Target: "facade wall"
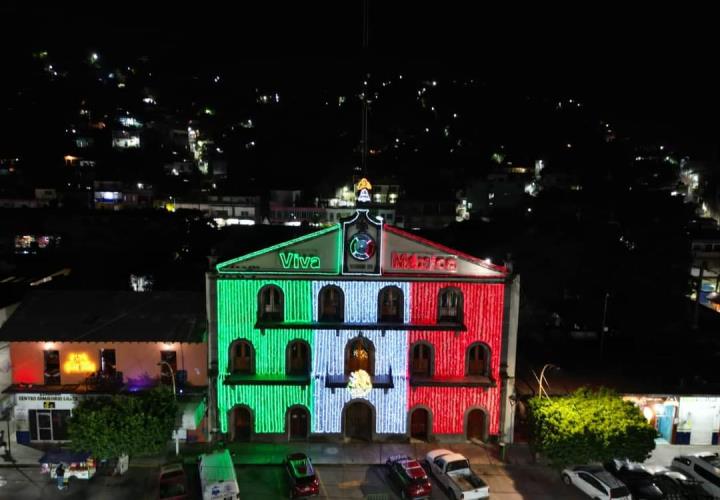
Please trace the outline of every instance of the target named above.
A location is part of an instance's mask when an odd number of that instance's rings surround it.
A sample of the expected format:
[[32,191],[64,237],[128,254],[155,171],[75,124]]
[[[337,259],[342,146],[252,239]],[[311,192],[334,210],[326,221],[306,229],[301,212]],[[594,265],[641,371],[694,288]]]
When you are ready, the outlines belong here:
[[[218,279],[218,359],[220,377],[217,386],[220,427],[222,432],[229,432],[231,409],[238,405],[249,406],[254,416],[254,433],[286,433],[286,410],[300,404],[309,410],[311,433],[342,433],[342,411],[353,398],[347,388],[326,388],[326,377],[343,375],[345,370],[345,350],[349,341],[361,335],[373,344],[375,351],[375,376],[392,374],[394,387],[390,389],[373,389],[366,398],[375,408],[375,432],[379,434],[407,434],[407,411],[419,405],[429,408],[433,413],[431,434],[462,434],[465,429],[465,415],[470,409],[481,408],[487,413],[489,434],[499,433],[500,403],[500,355],[502,332],[504,284],[484,284],[461,282],[406,282],[375,280],[360,281],[293,280]],[[380,290],[388,285],[402,289],[404,297],[404,323],[431,325],[437,323],[438,295],[443,287],[455,287],[462,290],[465,332],[443,331],[323,330],[290,329],[261,331],[256,329],[258,294],[261,288],[271,284],[283,289],[285,322],[317,322],[320,290],[327,285],[338,286],[344,293],[344,318],[346,323],[376,323],[378,316],[378,298]],[[255,353],[255,374],[260,375],[283,375],[286,370],[286,350],[289,343],[301,339],[310,345],[311,381],[310,386],[223,385],[223,376],[231,372],[229,362],[232,343],[240,338],[252,343]],[[419,341],[429,342],[434,348],[434,375],[438,378],[462,378],[465,374],[467,348],[476,341],[486,344],[490,352],[489,376],[498,386],[489,388],[465,387],[409,387],[409,354],[411,345]]]
[[416,387],[409,389],[408,408],[422,405],[430,408],[433,414],[433,428],[431,432],[437,434],[448,434],[463,433],[463,412],[472,407],[483,407],[489,416],[488,429],[489,434],[497,434],[499,430],[500,402],[500,357],[502,332],[504,285],[449,282],[418,282],[412,284],[412,323],[417,324],[436,324],[438,311],[438,294],[443,287],[454,287],[460,289],[463,295],[464,323],[468,330],[464,332],[440,331],[411,331],[409,341],[410,346],[419,341],[428,341],[434,348],[434,377],[439,378],[459,378],[465,375],[467,350],[472,343],[481,342],[487,345],[490,351],[489,377],[498,385],[492,388],[432,387]]
[[[115,349],[116,370],[122,372],[125,380],[151,378],[155,379],[161,376],[161,367],[157,365],[161,358],[161,351],[177,351],[177,370],[187,370],[187,379],[189,384],[199,386],[207,386],[207,343],[156,343],[118,342],[114,343],[86,342],[10,342],[10,354],[12,361],[13,383],[44,385],[44,350],[59,350],[60,358],[61,384],[81,384],[91,372],[100,370],[100,349]],[[89,361],[94,364],[94,369],[84,372],[72,373],[64,367],[71,359],[73,354],[86,354]]]
[[295,280],[230,280],[217,281],[218,311],[218,371],[219,375],[217,387],[218,396],[219,420],[221,432],[228,432],[229,412],[235,406],[241,404],[249,406],[255,413],[255,432],[272,433],[281,433],[285,431],[285,410],[292,405],[304,405],[312,416],[312,387],[284,386],[232,386],[223,384],[223,377],[230,372],[230,347],[235,340],[244,339],[252,343],[255,354],[255,374],[260,375],[283,375],[286,370],[286,347],[292,340],[303,340],[311,346],[311,363],[314,355],[312,330],[268,330],[264,332],[254,328],[257,319],[258,293],[262,287],[273,284],[283,290],[285,322],[310,322],[312,318],[311,282]]
[[[394,387],[390,389],[372,389],[366,399],[375,407],[375,432],[385,434],[404,434],[406,430],[407,394],[407,331],[379,331],[375,330],[362,332],[364,338],[372,342],[375,348],[375,375],[385,375],[392,373]],[[313,366],[315,391],[312,429],[313,433],[342,433],[342,414],[344,406],[354,398],[346,388],[333,389],[325,387],[326,375],[343,375],[345,367],[345,347],[350,340],[358,337],[358,330],[316,331],[315,340],[315,362]]]

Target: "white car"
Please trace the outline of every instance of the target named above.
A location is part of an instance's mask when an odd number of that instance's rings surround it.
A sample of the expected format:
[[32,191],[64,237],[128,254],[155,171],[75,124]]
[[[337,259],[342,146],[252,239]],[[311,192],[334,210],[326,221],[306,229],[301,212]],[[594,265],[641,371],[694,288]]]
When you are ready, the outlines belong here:
[[682,472],[701,483],[703,487],[707,492],[716,497],[720,497],[720,457],[718,453],[702,452],[689,455],[684,455],[673,458],[671,467]]
[[578,466],[567,468],[562,471],[562,480],[567,485],[574,485],[583,492],[594,500],[632,500],[631,493],[625,485],[608,472],[601,466],[586,465],[588,466]]

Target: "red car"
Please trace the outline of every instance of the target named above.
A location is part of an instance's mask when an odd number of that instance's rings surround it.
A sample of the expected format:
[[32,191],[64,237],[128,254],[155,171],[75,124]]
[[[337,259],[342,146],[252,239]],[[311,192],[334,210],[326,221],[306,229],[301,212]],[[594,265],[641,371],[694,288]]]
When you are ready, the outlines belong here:
[[432,484],[426,472],[417,460],[407,456],[402,455],[390,457],[386,462],[391,480],[399,486],[401,490],[401,495],[403,499],[411,499],[415,500],[424,499],[429,499],[432,491]]
[[187,479],[183,468],[181,464],[170,464],[162,467],[160,471],[159,482],[158,499],[165,500],[189,500]]
[[290,497],[294,499],[312,496],[319,495],[319,481],[313,466],[309,458],[305,454],[299,453],[287,455],[285,463],[286,469],[289,477],[290,491]]

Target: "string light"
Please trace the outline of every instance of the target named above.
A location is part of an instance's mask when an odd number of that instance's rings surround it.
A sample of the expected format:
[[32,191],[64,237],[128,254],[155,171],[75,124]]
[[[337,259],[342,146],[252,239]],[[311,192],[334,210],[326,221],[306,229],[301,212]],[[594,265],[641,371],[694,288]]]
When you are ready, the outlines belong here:
[[[253,429],[257,433],[281,433],[286,431],[286,415],[288,408],[298,405],[305,407],[311,416],[310,427],[313,433],[342,433],[343,410],[353,401],[362,400],[373,406],[376,420],[374,427],[378,434],[407,434],[407,410],[423,405],[433,412],[431,432],[435,434],[463,434],[467,412],[479,408],[487,414],[489,434],[498,434],[501,396],[499,370],[502,332],[504,283],[362,281],[221,279],[217,282],[218,312],[218,402],[221,431],[227,433],[230,412],[236,405],[247,405],[254,415]],[[318,322],[320,290],[327,285],[337,286],[344,293],[344,318],[347,323],[377,323],[380,291],[385,287],[392,286],[401,289],[404,323],[432,325],[437,323],[439,293],[442,288],[455,287],[463,293],[464,322],[468,330],[460,333],[452,331],[344,330],[313,330],[311,324]],[[294,340],[306,341],[310,347],[311,381],[310,386],[224,385],[232,342],[242,338],[251,343],[255,351],[255,374],[260,375],[283,375],[286,371],[286,348]],[[408,387],[409,345],[426,340],[434,349],[434,377],[440,380],[465,377],[467,349],[476,341],[485,344],[490,353],[488,374],[499,386],[482,388],[452,387]],[[308,323],[308,329],[275,329],[262,332],[255,329],[259,291],[266,285],[277,285],[283,292],[285,322]],[[353,381],[346,387],[326,387],[327,377],[345,377],[345,354],[348,344],[362,337],[368,349],[355,348],[353,354],[359,361],[372,357],[373,378],[362,370],[355,371]],[[392,388],[378,387],[379,377],[392,377]]]
[[260,375],[283,375],[286,370],[286,348],[292,340],[303,340],[313,346],[313,333],[312,329],[286,330],[267,330],[264,335],[254,327],[257,319],[257,299],[260,289],[268,285],[278,286],[283,292],[285,320],[291,322],[310,322],[312,302],[310,282],[303,280],[241,280],[232,279],[217,281],[218,313],[218,369],[220,375],[217,382],[219,417],[222,432],[227,432],[229,412],[236,405],[247,405],[253,410],[255,418],[254,424],[255,432],[285,432],[285,414],[288,407],[295,405],[304,405],[312,416],[312,386],[224,386],[224,376],[229,372],[228,365],[232,341],[244,339],[252,343],[255,353],[255,374]]
[[418,405],[426,406],[432,410],[433,434],[458,434],[463,432],[465,412],[471,407],[482,407],[489,417],[488,428],[490,434],[497,434],[499,427],[499,413],[501,393],[499,385],[500,380],[499,373],[504,295],[504,285],[448,282],[413,283],[412,290],[413,315],[412,322],[418,324],[432,324],[436,322],[439,290],[445,287],[455,287],[463,293],[464,319],[467,331],[457,335],[449,331],[410,331],[409,345],[424,340],[434,347],[434,377],[439,379],[448,378],[461,378],[465,376],[467,348],[475,342],[483,342],[490,350],[489,375],[499,386],[484,388],[441,387],[414,387],[409,392],[408,407],[412,408]]

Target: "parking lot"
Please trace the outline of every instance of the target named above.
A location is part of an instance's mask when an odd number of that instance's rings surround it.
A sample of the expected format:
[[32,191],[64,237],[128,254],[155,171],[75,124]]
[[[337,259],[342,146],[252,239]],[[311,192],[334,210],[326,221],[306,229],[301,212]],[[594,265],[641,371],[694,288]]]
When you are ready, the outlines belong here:
[[[571,500],[584,498],[578,491],[562,484],[559,477],[543,468],[534,466],[524,466],[510,467],[488,465],[475,467],[476,472],[489,484],[492,498],[500,500]],[[321,498],[336,500],[345,499],[390,500],[401,498],[399,490],[389,482],[385,466],[339,465],[320,465],[316,467],[321,485]],[[242,499],[288,499],[288,486],[284,469],[279,466],[242,466],[236,468]],[[447,499],[448,497],[437,482],[433,480],[433,490],[432,499]]]

